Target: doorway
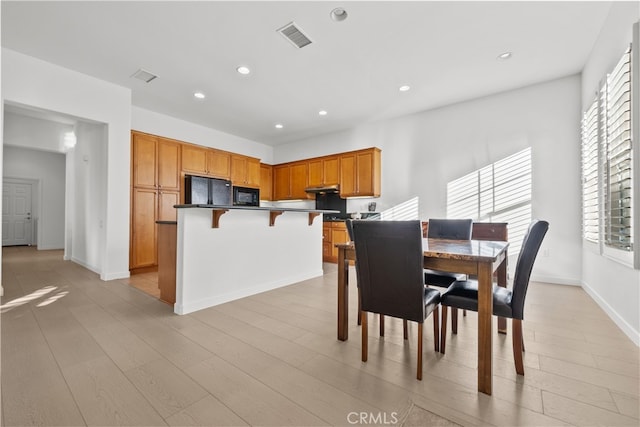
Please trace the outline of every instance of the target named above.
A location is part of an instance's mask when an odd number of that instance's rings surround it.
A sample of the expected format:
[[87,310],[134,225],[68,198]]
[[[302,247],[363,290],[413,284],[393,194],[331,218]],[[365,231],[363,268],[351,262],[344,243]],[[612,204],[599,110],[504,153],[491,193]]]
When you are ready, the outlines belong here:
[[15,179],[3,179],[2,224],[2,246],[30,246],[33,244],[34,229],[32,210],[32,195],[34,192],[34,184],[31,180]]

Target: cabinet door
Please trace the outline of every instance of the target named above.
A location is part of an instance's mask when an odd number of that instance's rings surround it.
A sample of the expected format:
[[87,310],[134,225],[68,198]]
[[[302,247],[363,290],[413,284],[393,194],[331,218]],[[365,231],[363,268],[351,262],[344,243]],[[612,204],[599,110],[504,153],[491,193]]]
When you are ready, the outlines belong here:
[[207,150],[203,148],[199,148],[191,145],[182,145],[181,161],[182,165],[182,170],[185,172],[203,175],[207,174]]
[[259,159],[247,158],[246,163],[246,185],[252,187],[259,187],[261,183],[261,176],[260,163]]
[[157,191],[153,189],[133,188],[132,213],[131,263],[130,268],[134,268],[152,266],[156,264],[156,225]]
[[339,170],[340,161],[339,156],[331,157],[323,159],[323,185],[332,185],[339,184],[340,180],[340,168]]
[[234,185],[243,186],[246,184],[246,158],[242,156],[231,155],[231,180]]
[[260,200],[273,200],[273,168],[271,165],[261,164],[260,167]]
[[373,152],[367,152],[365,153],[358,153],[356,157],[356,191],[358,195],[373,195]]
[[143,134],[133,133],[132,138],[132,150],[133,178],[132,180],[133,186],[153,188],[156,186],[156,146],[157,138]]
[[157,164],[158,170],[158,188],[179,191],[180,187],[179,176],[180,178],[180,144],[175,142],[162,139],[159,139],[157,146],[157,154],[158,160]]
[[295,163],[290,166],[291,186],[291,193],[290,197],[293,199],[305,199],[308,197],[308,193],[305,192],[305,188],[308,186],[307,183],[308,170],[307,163],[306,162],[302,163]]
[[356,158],[355,154],[350,154],[341,156],[340,161],[340,193],[342,197],[345,197],[357,195],[356,192]]
[[322,244],[323,262],[332,262],[331,257],[332,252],[331,231],[331,225],[328,221],[323,224],[323,237]]
[[177,211],[174,205],[180,204],[180,193],[176,191],[168,191],[160,190],[158,196],[158,214],[157,221],[177,221]]
[[207,150],[207,173],[218,178],[230,179],[231,173],[231,157],[230,153],[222,151],[216,150]]
[[311,187],[318,187],[324,184],[323,160],[319,158],[317,159],[313,159],[308,161],[308,185]]
[[274,182],[273,193],[274,191],[274,200],[285,200],[290,198],[291,191],[290,190],[290,169],[289,165],[282,165],[280,166],[276,166],[273,168]]
[[338,256],[338,248],[335,247],[335,245],[341,243],[345,243],[349,241],[348,234],[345,223],[332,223],[331,243],[332,249],[331,254],[333,259],[337,260]]

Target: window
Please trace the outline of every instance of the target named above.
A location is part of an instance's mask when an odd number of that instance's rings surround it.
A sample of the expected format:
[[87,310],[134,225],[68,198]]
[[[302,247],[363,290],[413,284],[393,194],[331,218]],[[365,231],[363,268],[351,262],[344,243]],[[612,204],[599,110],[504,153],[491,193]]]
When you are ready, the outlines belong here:
[[531,155],[531,147],[521,151],[462,177],[447,184],[447,218],[471,218],[476,221],[499,222],[507,222],[510,243],[509,254],[516,256],[519,252],[521,243],[531,221],[532,172]]
[[633,215],[633,159],[631,98],[631,47],[629,47],[611,73],[607,75],[595,99],[583,115],[582,124],[582,174],[583,238],[592,242],[601,242],[607,247],[632,253],[634,244]]

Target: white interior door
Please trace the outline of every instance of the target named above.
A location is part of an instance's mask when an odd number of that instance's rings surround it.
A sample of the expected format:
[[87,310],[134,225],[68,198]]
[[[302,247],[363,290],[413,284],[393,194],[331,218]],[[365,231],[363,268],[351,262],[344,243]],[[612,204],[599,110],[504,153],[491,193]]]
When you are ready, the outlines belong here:
[[31,212],[32,188],[32,184],[26,183],[3,182],[2,223],[2,246],[28,245],[32,245],[32,217]]

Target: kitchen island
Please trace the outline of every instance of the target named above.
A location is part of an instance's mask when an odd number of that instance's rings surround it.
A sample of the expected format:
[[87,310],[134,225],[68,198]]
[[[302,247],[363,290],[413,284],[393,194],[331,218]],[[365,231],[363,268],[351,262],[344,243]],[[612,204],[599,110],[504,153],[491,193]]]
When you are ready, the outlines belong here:
[[322,214],[334,211],[272,207],[251,207],[204,205],[177,205],[176,274],[174,313],[184,314],[316,277],[322,276]]

